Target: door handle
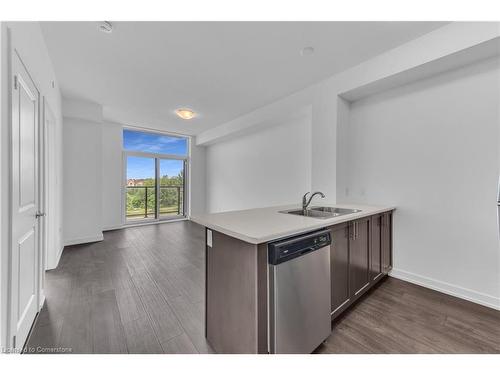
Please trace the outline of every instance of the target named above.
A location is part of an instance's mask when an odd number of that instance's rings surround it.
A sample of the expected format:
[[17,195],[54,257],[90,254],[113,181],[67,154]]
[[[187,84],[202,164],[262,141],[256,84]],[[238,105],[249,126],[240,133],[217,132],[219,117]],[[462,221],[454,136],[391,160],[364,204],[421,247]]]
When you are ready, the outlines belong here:
[[35,214],[35,218],[44,217],[46,216],[46,213],[38,212]]

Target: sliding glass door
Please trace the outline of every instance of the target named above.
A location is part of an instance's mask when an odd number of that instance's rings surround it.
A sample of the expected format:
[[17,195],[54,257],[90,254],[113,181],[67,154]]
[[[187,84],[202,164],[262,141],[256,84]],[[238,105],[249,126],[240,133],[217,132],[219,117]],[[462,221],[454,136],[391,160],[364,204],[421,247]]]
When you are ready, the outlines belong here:
[[156,159],[152,158],[132,156],[127,156],[126,161],[126,172],[127,176],[126,195],[126,214],[127,220],[133,220],[156,219]]
[[[124,190],[125,222],[130,223],[178,218],[186,216],[186,196],[187,142],[186,138],[175,137],[158,134],[124,130],[124,152],[125,174],[126,178]],[[157,152],[167,151],[171,154]]]
[[166,217],[180,215],[184,215],[184,185],[185,163],[183,160],[164,159],[159,159],[159,209],[160,217]]

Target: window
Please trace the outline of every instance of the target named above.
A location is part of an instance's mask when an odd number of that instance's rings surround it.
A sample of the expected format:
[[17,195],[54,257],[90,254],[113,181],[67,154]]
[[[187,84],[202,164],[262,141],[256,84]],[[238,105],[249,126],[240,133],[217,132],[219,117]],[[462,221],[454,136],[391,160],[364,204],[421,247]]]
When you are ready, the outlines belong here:
[[151,221],[185,217],[186,213],[186,173],[189,149],[188,138],[163,134],[124,129],[123,134],[123,144],[125,167],[126,183],[124,188],[125,204],[125,222]]

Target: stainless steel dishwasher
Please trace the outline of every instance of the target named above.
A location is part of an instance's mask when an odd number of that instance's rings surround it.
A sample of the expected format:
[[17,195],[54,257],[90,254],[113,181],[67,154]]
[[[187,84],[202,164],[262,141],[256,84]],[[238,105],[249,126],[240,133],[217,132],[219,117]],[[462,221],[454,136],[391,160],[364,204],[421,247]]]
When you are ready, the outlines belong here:
[[310,353],[324,341],[331,333],[331,321],[330,312],[331,306],[330,265],[330,253],[331,235],[329,230],[318,231],[274,242],[268,245],[269,275],[269,353]]

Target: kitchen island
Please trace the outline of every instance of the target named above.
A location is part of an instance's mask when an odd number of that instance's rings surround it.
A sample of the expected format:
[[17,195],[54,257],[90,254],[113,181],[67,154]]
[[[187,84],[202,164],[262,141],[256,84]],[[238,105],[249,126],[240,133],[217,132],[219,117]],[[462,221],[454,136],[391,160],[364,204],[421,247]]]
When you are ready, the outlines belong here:
[[353,213],[327,218],[318,218],[290,214],[282,212],[301,208],[296,206],[280,206],[193,216],[191,220],[205,227],[206,241],[206,317],[206,337],[217,353],[271,353],[269,318],[270,308],[268,244],[277,240],[326,229],[331,233],[330,261],[330,315],[333,320],[386,275],[392,266],[392,213],[395,207],[372,206],[352,204],[324,204],[333,207],[360,210]]

